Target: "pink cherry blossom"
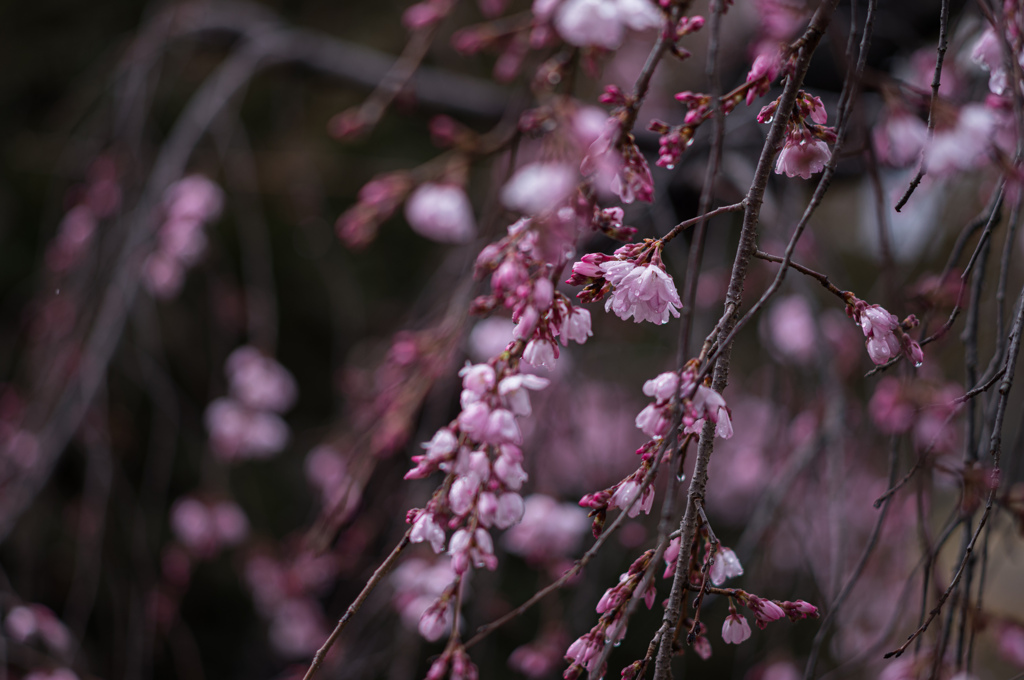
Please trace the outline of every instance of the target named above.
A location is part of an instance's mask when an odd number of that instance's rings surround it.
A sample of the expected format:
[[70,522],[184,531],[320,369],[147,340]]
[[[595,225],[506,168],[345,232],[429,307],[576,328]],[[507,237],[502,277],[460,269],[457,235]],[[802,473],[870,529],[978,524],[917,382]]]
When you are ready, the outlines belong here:
[[981,163],[987,156],[991,147],[997,124],[997,118],[993,110],[982,104],[968,104],[960,109],[959,116],[954,128],[937,131],[925,152],[925,167],[928,174],[945,175],[954,171],[970,169]]
[[794,295],[779,300],[769,309],[763,329],[771,342],[771,346],[788,361],[800,364],[808,364],[815,359],[816,332],[814,318],[809,304],[803,296]]
[[547,562],[571,555],[578,547],[589,523],[586,512],[575,504],[569,503],[560,503],[549,496],[535,493],[524,500],[524,510],[521,522],[506,533],[503,540],[507,550],[537,562]]
[[517,493],[511,492],[507,492],[500,495],[497,501],[497,511],[495,517],[495,525],[500,529],[505,529],[513,526],[519,523],[523,517],[525,509],[524,499]]
[[569,312],[565,315],[563,323],[559,331],[559,338],[563,346],[567,346],[570,340],[582,344],[586,342],[587,338],[592,337],[591,322],[591,316],[589,311],[583,308],[574,306],[570,306]]
[[443,243],[463,243],[472,239],[477,231],[471,204],[463,188],[450,184],[425,183],[419,186],[410,196],[405,205],[405,214],[410,227],[422,236]]
[[531,216],[551,211],[563,202],[569,195],[576,183],[576,174],[569,165],[558,163],[532,163],[519,168],[501,190],[501,201],[508,208]]
[[555,18],[555,26],[559,34],[569,43],[580,47],[591,46],[615,49],[621,45],[626,27],[637,31],[661,27],[664,20],[653,4],[647,0],[568,0],[560,8]]
[[410,541],[413,543],[429,542],[435,553],[439,553],[443,550],[445,539],[445,532],[432,513],[425,511],[420,511],[416,519],[413,523],[412,530],[410,534]]
[[549,385],[550,381],[543,377],[530,374],[515,374],[502,379],[498,387],[498,392],[506,401],[512,413],[518,416],[530,416],[532,411],[527,390],[538,390],[543,389]]
[[439,640],[448,630],[451,624],[450,617],[450,608],[447,602],[443,601],[438,601],[429,607],[423,614],[418,624],[418,629],[421,635],[426,639],[431,642]]
[[296,381],[289,371],[273,359],[264,355],[254,347],[244,346],[235,350],[228,358],[225,365],[225,370],[230,382],[230,392],[248,408],[259,411],[285,412],[294,404],[298,393]]
[[1018,666],[1024,667],[1024,628],[1017,625],[1007,624],[998,629],[998,648],[1001,655],[1006,659]]
[[727,616],[723,625],[722,632],[723,641],[729,644],[739,644],[748,639],[751,634],[751,630],[746,618],[736,612],[733,608],[732,613]]
[[606,311],[610,310],[625,321],[633,316],[635,322],[648,321],[662,325],[668,321],[670,314],[678,318],[681,302],[671,276],[657,265],[632,266],[628,268],[621,266],[628,263],[609,263],[601,265],[610,283],[616,286],[606,303]]
[[710,577],[713,584],[717,586],[722,586],[727,579],[744,574],[743,568],[738,558],[733,550],[724,546],[718,550],[714,558],[715,561],[711,569]]
[[550,370],[554,369],[556,364],[555,346],[552,342],[541,339],[534,339],[529,342],[526,347],[523,354],[523,360],[530,365],[537,368],[544,368]]
[[655,398],[660,401],[668,401],[678,392],[680,383],[679,376],[677,372],[667,372],[659,375],[656,378],[648,380],[644,383],[642,390],[645,395]]
[[775,170],[776,174],[785,174],[790,177],[800,177],[804,179],[810,179],[812,175],[822,171],[831,156],[831,152],[827,143],[820,140],[806,140],[802,139],[798,142],[794,143],[788,140],[778,157]]
[[893,111],[882,120],[874,129],[874,143],[880,160],[896,167],[904,167],[916,161],[928,140],[927,124],[917,116],[905,111]]

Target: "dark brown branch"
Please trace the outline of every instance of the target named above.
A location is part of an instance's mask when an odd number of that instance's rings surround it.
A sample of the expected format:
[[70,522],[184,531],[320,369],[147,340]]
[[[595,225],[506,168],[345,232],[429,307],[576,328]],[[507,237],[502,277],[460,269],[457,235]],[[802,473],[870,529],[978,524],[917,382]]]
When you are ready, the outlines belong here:
[[[827,27],[836,4],[835,0],[825,0],[819,6],[801,40],[793,71],[779,100],[776,114],[758,162],[753,181],[747,194],[743,224],[726,299],[726,309],[737,309],[740,303],[750,260],[756,250],[757,230],[760,211],[775,155],[782,144],[798,91],[809,64],[810,59]],[[693,474],[691,478],[684,515],[680,527],[682,531],[680,555],[688,555],[694,540],[696,528],[696,500],[703,498],[708,476],[708,466],[713,448],[714,425],[708,421],[702,431]],[[688,569],[677,568],[663,622],[669,626],[661,640],[655,666],[654,680],[668,680],[671,676],[671,661],[674,651],[675,626],[681,612],[683,587]],[[731,351],[731,332],[735,323],[735,316],[731,312],[722,331],[728,339],[720,345],[711,387],[720,393],[727,383]]]

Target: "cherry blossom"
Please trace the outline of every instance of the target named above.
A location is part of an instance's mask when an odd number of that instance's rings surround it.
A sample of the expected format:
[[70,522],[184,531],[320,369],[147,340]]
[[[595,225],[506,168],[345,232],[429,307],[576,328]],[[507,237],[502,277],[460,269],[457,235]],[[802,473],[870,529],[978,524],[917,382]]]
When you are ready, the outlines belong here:
[[532,163],[519,168],[501,190],[501,202],[508,208],[531,216],[551,211],[565,200],[575,185],[576,175],[569,165],[558,163]]
[[715,561],[711,568],[710,579],[717,586],[721,586],[730,578],[742,575],[744,573],[743,568],[738,558],[733,550],[726,547],[719,549],[715,555]]
[[790,177],[800,177],[804,179],[810,179],[812,175],[821,172],[831,157],[831,152],[826,142],[819,140],[810,141],[802,140],[792,143],[787,141],[778,157],[775,170],[776,174],[785,174]]
[[660,28],[664,20],[654,4],[647,0],[567,0],[559,8],[555,16],[554,25],[563,39],[576,46],[592,46],[614,49],[618,48],[622,42],[626,28],[639,31],[647,29]]
[[411,194],[406,203],[405,210],[406,218],[411,228],[424,237],[443,243],[463,243],[472,239],[477,232],[471,204],[464,190],[456,185],[448,184],[425,183],[421,185]]
[[730,607],[730,613],[726,618],[722,630],[722,635],[723,641],[729,644],[739,644],[749,638],[751,634],[751,630],[746,618],[739,614],[734,607]]

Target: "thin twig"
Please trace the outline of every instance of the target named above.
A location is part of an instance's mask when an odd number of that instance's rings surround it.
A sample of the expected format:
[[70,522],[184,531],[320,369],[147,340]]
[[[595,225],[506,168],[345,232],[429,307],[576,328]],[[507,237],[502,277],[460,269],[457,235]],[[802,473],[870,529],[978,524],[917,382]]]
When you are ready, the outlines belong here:
[[[803,35],[793,70],[780,97],[775,117],[758,162],[753,181],[747,194],[743,223],[726,298],[726,309],[736,309],[740,303],[750,260],[756,250],[757,227],[760,211],[775,155],[783,141],[799,88],[802,83],[812,55],[828,25],[837,0],[823,0],[812,18],[807,30]],[[696,461],[687,496],[687,501],[680,527],[682,531],[680,555],[688,555],[694,540],[696,525],[696,500],[703,498],[708,476],[708,467],[713,448],[714,425],[707,421],[701,434]],[[663,621],[669,626],[661,640],[656,660],[654,680],[668,680],[671,676],[671,661],[674,651],[675,626],[681,612],[683,587],[688,577],[688,569],[677,567]],[[721,343],[714,364],[713,389],[721,393],[727,383],[731,350],[730,332],[735,322],[731,313],[722,330],[728,339]],[[704,367],[704,372],[710,369],[712,361]]]
[[667,243],[684,231],[687,228],[696,224],[707,220],[718,215],[730,212],[737,212],[743,210],[746,204],[744,200],[737,203],[720,207],[693,218],[684,221],[678,224],[668,233],[660,239],[662,243]]
[[[942,0],[940,8],[940,16],[939,35],[936,53],[936,61],[931,88],[931,95],[929,106],[928,123],[927,121],[929,142],[934,133],[935,125],[935,110],[941,84],[941,76],[948,39],[949,0]],[[925,173],[924,162],[924,150],[922,150],[919,169],[907,190],[895,206],[895,211],[900,212],[909,200],[914,191],[920,183]]]
[[[840,289],[832,284],[828,276],[818,272],[800,264],[790,261],[788,266],[799,272],[809,276],[815,279],[827,290],[846,302],[848,292]],[[754,255],[756,258],[775,263],[785,263],[785,258],[769,254],[759,250]]]
[[309,668],[303,677],[303,680],[310,680],[320,668],[326,656],[351,618],[357,613],[366,599],[394,565],[401,553],[410,543],[411,526],[396,546],[385,560],[375,571],[356,598],[348,608],[324,643],[316,652]]

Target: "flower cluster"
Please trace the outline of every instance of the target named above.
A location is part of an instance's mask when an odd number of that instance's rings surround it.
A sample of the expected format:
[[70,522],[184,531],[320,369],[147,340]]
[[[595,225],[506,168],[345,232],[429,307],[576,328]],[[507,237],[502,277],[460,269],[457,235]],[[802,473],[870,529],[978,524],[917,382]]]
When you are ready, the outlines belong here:
[[41,604],[20,604],[10,608],[3,622],[4,630],[9,638],[17,643],[26,644],[33,642],[41,643],[48,650],[52,656],[61,657],[65,655],[71,650],[72,638],[68,629],[51,609]]
[[592,676],[604,674],[595,667],[606,644],[615,644],[625,636],[626,627],[620,624],[629,602],[634,596],[642,597],[648,609],[653,607],[657,594],[653,580],[642,594],[637,591],[654,554],[654,550],[648,550],[632,563],[628,571],[620,576],[619,583],[606,591],[596,606],[596,611],[601,615],[597,624],[588,632],[573,642],[566,651],[565,659],[571,663],[562,676],[567,680],[576,680],[586,671]]
[[[836,130],[826,126],[827,116],[824,106],[819,98],[808,94],[801,90],[798,94],[791,117],[787,124],[784,146],[778,155],[775,172],[792,177],[798,176],[807,179],[822,170],[831,157],[829,145],[836,142]],[[772,123],[779,101],[777,99],[759,112],[758,121],[762,123]]]
[[586,286],[576,297],[585,302],[599,301],[607,296],[605,308],[625,320],[632,317],[636,323],[647,320],[657,324],[665,324],[671,315],[678,318],[682,304],[672,278],[667,272],[661,258],[661,242],[647,240],[641,244],[627,244],[616,250],[613,257],[597,253],[588,254],[574,264],[568,284]]
[[768,600],[735,588],[731,591],[729,613],[723,624],[722,637],[727,644],[739,644],[750,637],[751,629],[745,617],[737,612],[736,602],[748,608],[754,616],[756,625],[762,630],[766,628],[768,623],[787,617],[792,621],[807,618],[818,618],[819,614],[816,607],[800,599],[795,602]]
[[860,326],[866,339],[866,347],[871,360],[878,365],[882,365],[902,354],[908,358],[917,368],[923,364],[923,352],[919,344],[911,338],[907,332],[918,325],[915,315],[910,315],[901,323],[897,317],[878,305],[871,305],[850,295],[846,307],[847,314]]
[[220,215],[223,204],[223,193],[219,187],[207,178],[200,175],[190,175],[172,184],[165,192],[163,205],[164,219],[159,231],[157,248],[146,260],[143,267],[143,281],[153,295],[166,299],[176,296],[180,291],[183,284],[186,270],[195,265],[206,249],[207,239],[203,231],[205,224],[216,219]]
[[654,187],[649,165],[637,146],[634,135],[622,128],[621,113],[627,102],[625,95],[614,86],[610,86],[600,101],[620,106],[619,113],[608,119],[604,131],[590,147],[579,169],[596,184],[599,192],[609,191],[618,196],[621,201],[628,204],[638,200],[652,203]]
[[242,542],[247,536],[249,531],[249,522],[243,511],[236,503],[229,501],[220,501],[212,503],[205,503],[193,497],[184,497],[177,500],[171,508],[170,519],[171,528],[177,538],[192,555],[199,558],[210,558],[223,548],[235,546]]
[[537,231],[531,228],[532,219],[525,218],[509,227],[508,237],[483,249],[477,260],[477,275],[491,271],[491,294],[477,298],[472,306],[477,313],[488,312],[501,306],[512,310],[512,319],[516,324],[513,331],[514,340],[525,343],[522,358],[532,366],[552,369],[559,353],[557,341],[566,346],[570,340],[582,344],[592,335],[590,314],[587,310],[572,305],[564,295],[556,292],[550,278],[535,273],[546,269]]
[[[418,630],[424,638],[433,641],[441,638],[450,625],[450,620],[448,603],[451,596],[449,588],[453,580],[454,574],[447,559],[441,559],[433,563],[420,558],[412,558],[400,564],[388,578],[395,589],[393,602],[407,628]],[[440,601],[444,606],[438,607]]]
[[290,438],[289,428],[279,414],[289,410],[297,399],[297,385],[291,373],[276,361],[250,346],[244,346],[234,351],[227,359],[224,369],[229,381],[229,396],[216,399],[207,406],[204,418],[214,453],[226,460],[268,457],[282,450]]
[[667,372],[645,382],[643,389],[644,394],[656,400],[644,408],[636,418],[636,426],[649,436],[659,439],[666,435],[671,424],[671,402],[674,395],[681,400],[683,410],[682,417],[683,433],[699,432],[705,420],[715,424],[716,435],[727,440],[733,433],[729,409],[720,394],[704,384],[696,384],[696,371],[692,362],[681,373]]

